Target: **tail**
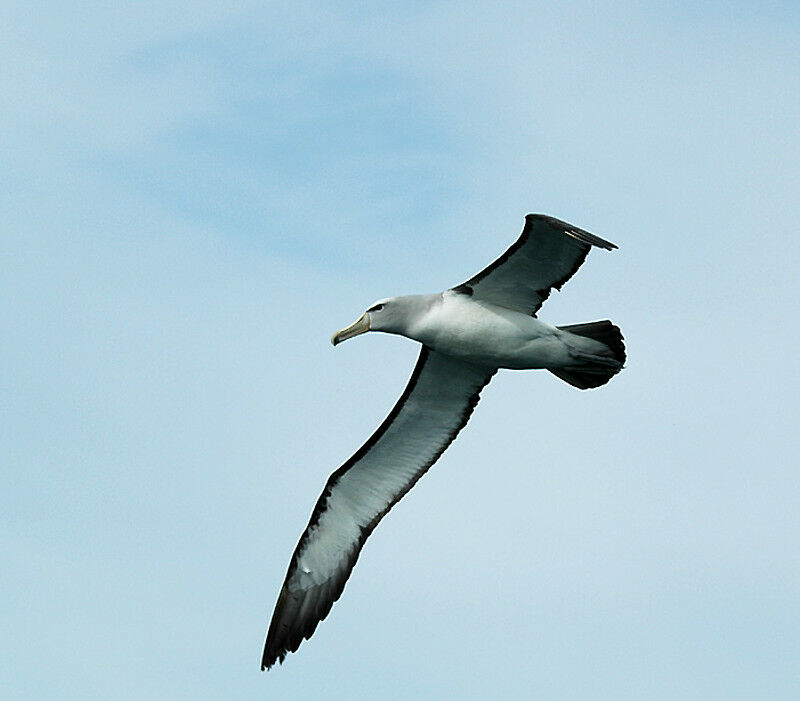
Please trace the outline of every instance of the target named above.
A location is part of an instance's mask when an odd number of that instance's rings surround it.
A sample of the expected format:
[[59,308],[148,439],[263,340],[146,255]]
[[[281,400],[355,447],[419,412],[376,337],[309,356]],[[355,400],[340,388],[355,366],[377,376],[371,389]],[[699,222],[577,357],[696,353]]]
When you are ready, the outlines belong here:
[[578,366],[567,368],[551,369],[550,372],[571,385],[580,389],[586,389],[598,387],[605,384],[622,369],[626,358],[624,342],[620,329],[608,320],[557,327],[563,331],[600,342],[607,348],[607,352],[593,357],[588,355],[585,361]]

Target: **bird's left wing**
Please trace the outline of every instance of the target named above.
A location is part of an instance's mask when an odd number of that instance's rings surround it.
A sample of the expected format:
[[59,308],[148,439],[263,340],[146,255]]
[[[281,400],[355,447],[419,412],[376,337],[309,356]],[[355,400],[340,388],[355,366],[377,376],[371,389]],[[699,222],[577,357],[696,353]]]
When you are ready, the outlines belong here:
[[549,216],[540,214],[528,214],[525,219],[525,226],[519,238],[496,260],[486,268],[466,282],[454,288],[455,291],[474,296],[476,300],[481,300],[534,316],[554,288],[559,289],[578,269],[593,246],[610,250],[618,247],[614,244],[565,222]]
[[308,639],[339,597],[365,541],[381,519],[435,462],[467,422],[478,400],[480,391],[491,379],[496,369],[467,363],[424,347],[408,384],[387,418],[362,447],[340,468],[330,476],[294,553],[272,617],[262,659],[262,670],[284,659],[288,651],[295,651],[304,638]]

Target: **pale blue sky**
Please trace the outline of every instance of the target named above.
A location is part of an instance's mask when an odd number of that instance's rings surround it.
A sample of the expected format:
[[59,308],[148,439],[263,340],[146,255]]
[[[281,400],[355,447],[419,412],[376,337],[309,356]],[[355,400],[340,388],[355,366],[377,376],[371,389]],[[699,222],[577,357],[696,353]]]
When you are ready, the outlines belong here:
[[[800,694],[800,490],[797,465],[800,172],[800,14],[797,3],[574,3],[304,3],[137,3],[113,10],[103,3],[10,3],[0,6],[0,465],[0,686],[12,697],[85,698],[797,698]],[[540,316],[557,324],[611,318],[624,329],[629,367],[602,390],[580,393],[544,373],[502,373],[492,382],[465,433],[371,537],[341,600],[313,637],[279,669],[258,672],[262,641],[288,560],[326,478],[377,426],[405,384],[418,351],[410,341],[375,334],[332,349],[328,337],[380,296],[438,290],[465,280],[513,242],[528,211],[552,213],[618,243],[619,252],[597,252]]]

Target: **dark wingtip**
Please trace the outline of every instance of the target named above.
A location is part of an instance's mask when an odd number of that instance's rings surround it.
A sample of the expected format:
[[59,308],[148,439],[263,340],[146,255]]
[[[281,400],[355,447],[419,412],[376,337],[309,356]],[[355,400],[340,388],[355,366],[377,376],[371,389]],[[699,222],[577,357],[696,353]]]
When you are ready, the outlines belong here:
[[526,226],[531,225],[535,221],[543,221],[549,225],[562,230],[569,235],[587,244],[608,250],[618,249],[617,245],[613,243],[563,221],[549,215],[534,213],[530,213],[525,216]]
[[281,665],[286,657],[287,651],[285,650],[279,653],[273,651],[269,651],[265,648],[262,658],[261,665],[261,671],[267,671],[277,664]]

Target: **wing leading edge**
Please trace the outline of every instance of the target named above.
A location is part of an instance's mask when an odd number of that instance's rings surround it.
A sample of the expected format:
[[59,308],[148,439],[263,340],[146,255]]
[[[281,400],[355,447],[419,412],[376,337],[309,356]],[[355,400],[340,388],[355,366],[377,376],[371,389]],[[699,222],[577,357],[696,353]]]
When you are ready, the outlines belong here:
[[379,428],[347,462],[330,476],[294,553],[271,620],[262,659],[262,669],[268,669],[277,661],[282,662],[289,651],[295,652],[304,638],[308,639],[340,596],[365,541],[381,519],[414,485],[437,460],[467,422],[479,398],[479,393],[497,370],[467,363],[423,347],[409,382],[399,400]]

